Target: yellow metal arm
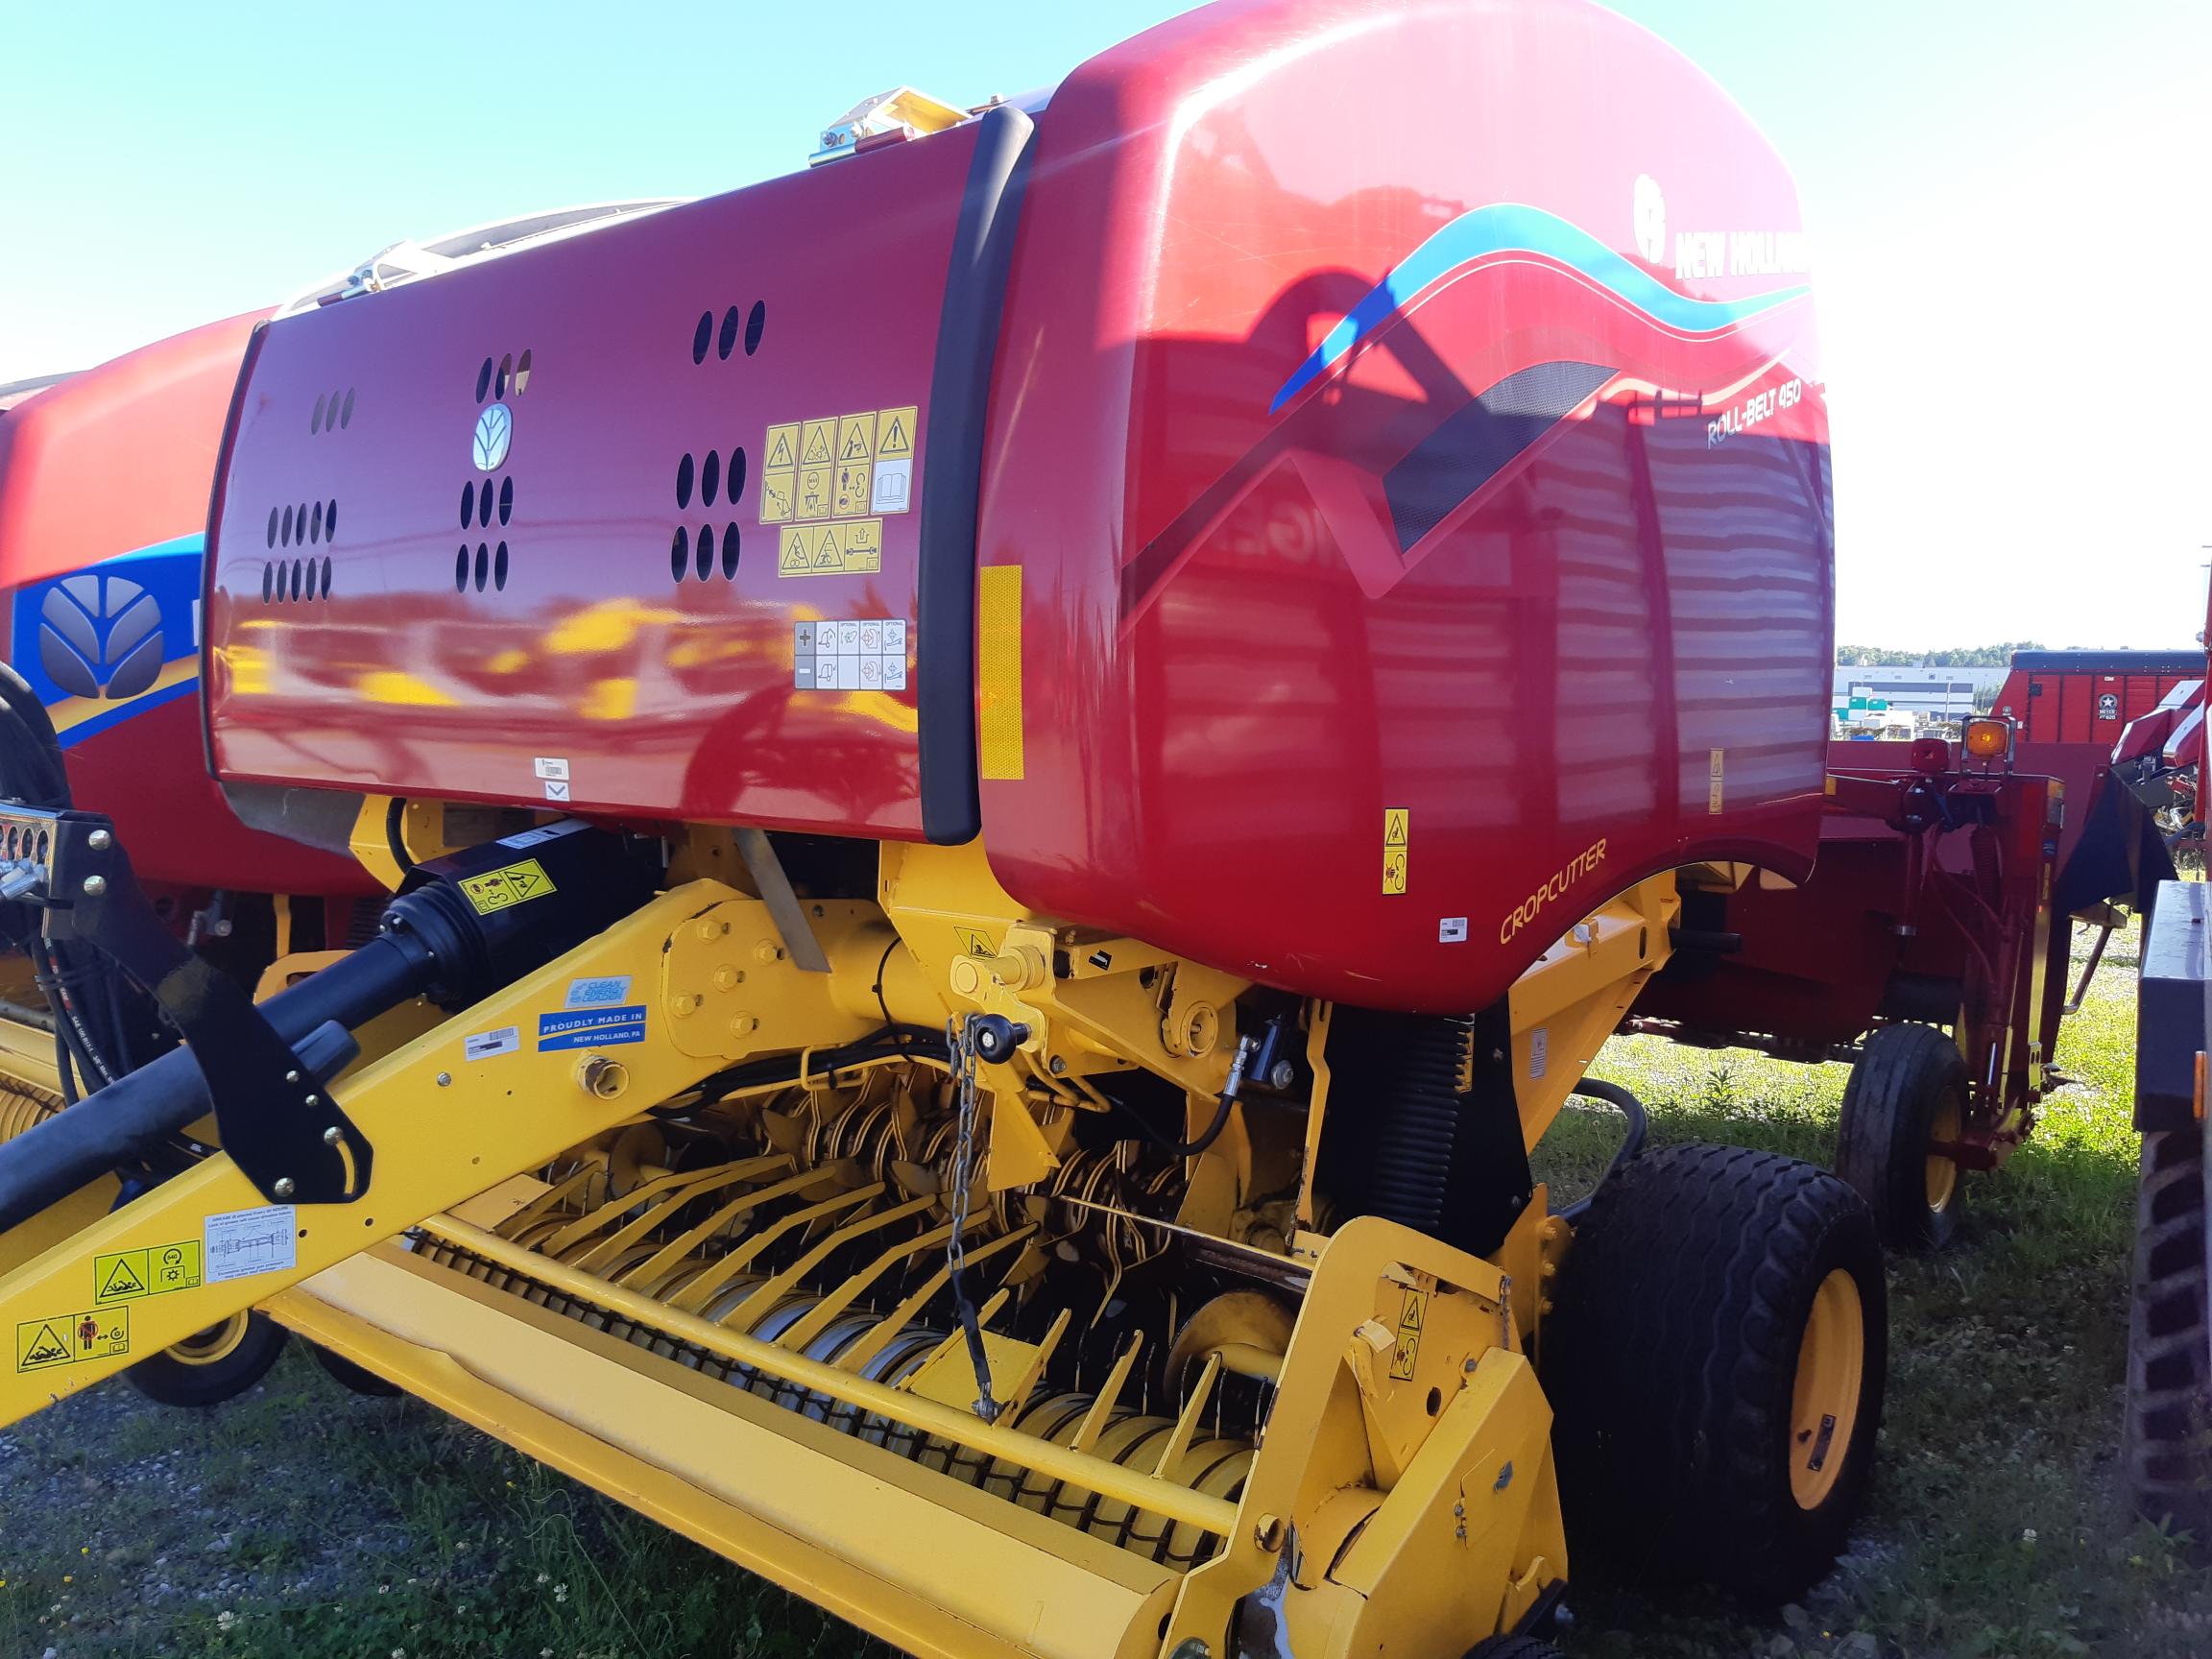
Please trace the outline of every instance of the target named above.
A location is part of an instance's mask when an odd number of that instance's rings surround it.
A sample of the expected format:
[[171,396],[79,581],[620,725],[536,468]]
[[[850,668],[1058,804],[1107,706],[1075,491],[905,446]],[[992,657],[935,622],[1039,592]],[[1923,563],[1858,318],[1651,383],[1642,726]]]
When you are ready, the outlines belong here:
[[[345,1085],[345,1106],[376,1146],[373,1187],[358,1203],[324,1206],[271,1205],[225,1155],[214,1156],[0,1278],[0,1327],[10,1343],[0,1374],[0,1426],[16,1421],[474,1194],[509,1175],[535,1167],[748,1053],[850,1038],[856,1022],[793,972],[758,986],[757,1029],[679,1043],[668,1040],[675,992],[666,978],[674,937],[758,906],[716,882],[697,881],[660,897],[595,939],[375,1063]],[[571,980],[627,976],[643,1017],[593,1047],[552,1046],[540,1033],[540,1016],[562,1013]],[[99,1110],[97,1096],[72,1110]]]

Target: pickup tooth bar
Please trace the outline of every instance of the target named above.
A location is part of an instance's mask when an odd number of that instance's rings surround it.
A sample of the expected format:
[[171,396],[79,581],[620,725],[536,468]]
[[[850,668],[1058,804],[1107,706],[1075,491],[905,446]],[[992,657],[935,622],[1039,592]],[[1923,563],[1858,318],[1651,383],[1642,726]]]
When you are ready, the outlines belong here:
[[[1187,1572],[1218,1552],[1220,1536],[1051,1479],[1010,1458],[987,1456],[747,1366],[731,1364],[663,1331],[637,1323],[427,1237],[417,1244],[416,1258],[478,1281],[617,1337],[995,1496],[1035,1511],[1162,1565]],[[1152,1472],[1180,1434],[1185,1448],[1163,1474],[1166,1479],[1233,1503],[1239,1498],[1257,1448],[1246,1436],[1198,1432],[1181,1420],[1116,1403],[1097,1422],[1097,1395],[1065,1391],[1049,1393],[1000,1420],[1002,1426],[1065,1448],[1086,1432],[1092,1454],[1128,1468]],[[902,1326],[854,1373],[894,1388],[905,1383],[957,1335],[957,1332],[915,1320]],[[855,1309],[830,1320],[792,1352],[835,1366],[882,1324],[877,1311]],[[817,1293],[796,1293],[782,1299],[752,1328],[752,1335],[781,1345],[827,1299]],[[737,1310],[768,1279],[731,1285],[704,1312],[719,1322]]]

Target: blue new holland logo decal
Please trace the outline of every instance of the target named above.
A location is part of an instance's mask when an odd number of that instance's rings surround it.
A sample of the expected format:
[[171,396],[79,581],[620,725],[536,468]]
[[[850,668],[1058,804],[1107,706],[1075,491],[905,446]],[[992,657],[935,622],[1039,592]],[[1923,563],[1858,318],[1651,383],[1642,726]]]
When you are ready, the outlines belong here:
[[646,1007],[640,1004],[576,1011],[545,1013],[539,1016],[538,1050],[571,1049],[642,1043],[645,1035]]

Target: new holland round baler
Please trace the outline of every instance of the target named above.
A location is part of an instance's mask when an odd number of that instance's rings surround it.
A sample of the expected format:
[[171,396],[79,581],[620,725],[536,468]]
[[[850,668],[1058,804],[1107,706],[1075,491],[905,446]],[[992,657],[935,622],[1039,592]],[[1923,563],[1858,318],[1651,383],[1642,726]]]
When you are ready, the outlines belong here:
[[[1589,1202],[1553,1214],[1528,1155],[1673,943],[1683,891],[1809,874],[1824,804],[1833,545],[1825,407],[1803,228],[1787,172],[1736,107],[1659,40],[1575,0],[1210,6],[1090,60],[1039,97],[959,111],[904,91],[855,109],[803,173],[308,307],[253,330],[224,427],[207,534],[202,672],[206,763],[235,814],[364,861],[392,888],[376,937],[256,1005],[151,917],[137,830],[95,812],[0,806],[7,899],[34,932],[103,953],[148,989],[185,1044],[0,1146],[8,1421],[253,1308],[918,1653],[1461,1653],[1550,1629],[1581,1540],[1764,1596],[1791,1594],[1834,1556],[1865,1481],[1882,1395],[1883,1275],[1865,1206],[1809,1166],[1725,1148],[1671,1148],[1623,1163]],[[149,1177],[91,1225],[74,1194],[136,1160]]]

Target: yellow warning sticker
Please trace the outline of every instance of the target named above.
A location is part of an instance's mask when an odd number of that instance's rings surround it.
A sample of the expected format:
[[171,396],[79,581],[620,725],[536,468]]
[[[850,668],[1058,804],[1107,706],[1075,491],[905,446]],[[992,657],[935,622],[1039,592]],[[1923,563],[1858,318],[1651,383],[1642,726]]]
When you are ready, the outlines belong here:
[[1409,810],[1406,808],[1386,808],[1384,815],[1382,890],[1383,895],[1404,895],[1407,890],[1407,862],[1409,832]]
[[1426,1292],[1408,1288],[1405,1290],[1390,1375],[1397,1380],[1410,1380],[1414,1374],[1420,1341],[1425,1323],[1425,1314],[1428,1296]]
[[846,517],[864,515],[870,511],[874,469],[869,464],[849,465],[841,463],[836,469],[833,510],[837,517]]
[[778,575],[788,576],[874,573],[880,570],[881,528],[879,519],[782,526],[779,537]]
[[997,951],[986,935],[978,928],[955,926],[954,932],[964,955],[988,958],[997,956]]
[[838,424],[838,445],[836,458],[840,466],[854,463],[866,464],[875,458],[878,414],[873,410],[839,417]]
[[538,861],[527,859],[493,872],[465,878],[460,883],[461,889],[478,914],[488,914],[555,892],[556,888]]
[[25,1372],[60,1365],[125,1356],[131,1352],[128,1308],[116,1307],[16,1324],[15,1370]]
[[907,406],[880,411],[877,455],[880,458],[912,458],[916,425],[917,406]]
[[[770,424],[766,429],[760,495],[760,521],[764,524],[796,524],[909,513],[917,485],[914,455],[918,435],[916,404],[878,410],[862,410],[829,418]],[[806,568],[814,568],[818,537],[807,541]]]
[[806,465],[798,469],[795,516],[802,520],[826,518],[830,516],[832,497],[833,469],[828,465]]
[[106,1303],[198,1287],[202,1283],[200,1239],[187,1239],[174,1243],[95,1256],[93,1276],[94,1301]]
[[1723,810],[1724,799],[1724,749],[1716,747],[1710,750],[1708,809],[1710,814],[1719,814]]

